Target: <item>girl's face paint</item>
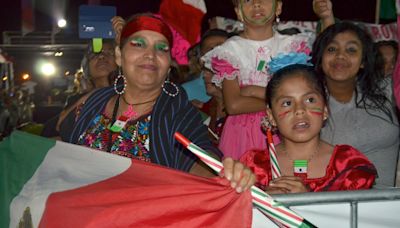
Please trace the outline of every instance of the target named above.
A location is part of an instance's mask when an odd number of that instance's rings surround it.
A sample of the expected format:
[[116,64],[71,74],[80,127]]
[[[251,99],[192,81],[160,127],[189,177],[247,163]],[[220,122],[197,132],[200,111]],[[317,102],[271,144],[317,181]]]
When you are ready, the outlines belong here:
[[272,120],[275,122],[278,129],[283,138],[292,140],[296,142],[304,142],[318,136],[323,124],[323,117],[326,110],[324,100],[320,93],[316,91],[309,81],[301,74],[296,73],[292,76],[290,76],[282,80],[271,97],[271,104]]
[[281,120],[282,119],[286,117],[288,113],[289,115],[289,113],[293,111],[284,111],[286,112],[279,113],[278,116]]
[[[281,8],[281,2],[277,0],[259,0],[256,2],[253,0],[241,0],[238,5],[238,9],[243,20],[247,23],[255,25],[263,25],[271,21],[274,17],[277,11],[278,6],[279,8],[279,12]],[[257,6],[259,7],[254,7],[255,4],[259,5]]]
[[320,108],[310,108],[309,111],[311,114],[319,116],[323,116],[323,114],[324,114],[322,109]]

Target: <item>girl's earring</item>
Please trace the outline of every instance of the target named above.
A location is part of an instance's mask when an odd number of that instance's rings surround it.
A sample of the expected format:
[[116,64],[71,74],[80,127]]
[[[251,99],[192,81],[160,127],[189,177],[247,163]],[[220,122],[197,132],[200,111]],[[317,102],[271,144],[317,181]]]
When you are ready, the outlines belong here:
[[275,21],[276,19],[276,23],[279,24],[280,22],[280,18],[277,14]]
[[[114,91],[117,92],[115,93],[120,95],[124,94],[126,87],[127,84],[125,76],[122,73],[121,68],[119,68],[119,72],[117,77],[116,78],[114,82]],[[122,90],[118,90],[118,87],[120,87],[118,84],[118,83],[121,78],[123,81],[123,86]]]
[[274,130],[274,127],[269,119],[267,115],[263,117],[262,118],[261,123],[261,127],[265,133],[266,132],[267,132],[268,129]]

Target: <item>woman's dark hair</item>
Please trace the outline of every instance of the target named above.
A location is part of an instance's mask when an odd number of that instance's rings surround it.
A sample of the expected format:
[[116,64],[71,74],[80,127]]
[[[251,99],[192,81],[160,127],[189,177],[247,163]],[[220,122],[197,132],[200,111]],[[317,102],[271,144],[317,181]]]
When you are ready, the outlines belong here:
[[[390,119],[393,123],[393,118],[391,114],[391,105],[390,101],[386,96],[383,90],[381,73],[376,66],[376,50],[372,39],[369,34],[358,26],[350,22],[343,21],[330,26],[323,31],[316,39],[313,45],[312,58],[311,62],[314,64],[317,75],[326,83],[326,79],[325,74],[322,68],[322,59],[326,48],[338,34],[348,32],[355,34],[362,44],[362,55],[361,62],[364,68],[360,68],[357,74],[356,98],[355,101],[357,107],[364,108],[368,113],[368,109],[381,109]],[[357,97],[357,90],[360,90],[361,98]]]
[[266,90],[266,103],[271,109],[272,100],[275,95],[277,90],[281,84],[283,80],[295,76],[301,75],[323,98],[325,105],[327,102],[327,97],[323,82],[320,77],[318,77],[314,70],[312,66],[301,64],[294,64],[285,67],[281,69],[274,73],[271,79],[268,83]]

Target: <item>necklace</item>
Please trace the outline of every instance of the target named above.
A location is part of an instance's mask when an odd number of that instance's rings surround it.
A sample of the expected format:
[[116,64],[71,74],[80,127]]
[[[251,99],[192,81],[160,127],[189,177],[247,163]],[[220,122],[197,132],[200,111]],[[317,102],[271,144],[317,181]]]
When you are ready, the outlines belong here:
[[121,96],[124,103],[130,106],[139,105],[141,105],[153,102],[157,99],[153,99],[148,101],[137,103],[131,103],[127,102],[126,98],[124,97],[126,96],[121,95],[123,96]]
[[308,159],[302,159],[296,160],[291,157],[287,151],[284,144],[282,142],[282,145],[283,151],[288,158],[293,164],[293,170],[294,176],[298,176],[304,179],[306,179],[307,178],[308,164],[315,156],[319,150],[320,146],[320,142],[319,142],[315,151],[312,153]]
[[129,120],[133,118],[136,118],[138,116],[138,112],[135,111],[133,107],[135,105],[141,105],[153,102],[157,99],[155,99],[143,102],[137,103],[128,103],[125,98],[125,96],[121,95],[123,96],[121,96],[124,103],[128,105],[128,110],[122,113],[122,116],[128,117],[126,118]]

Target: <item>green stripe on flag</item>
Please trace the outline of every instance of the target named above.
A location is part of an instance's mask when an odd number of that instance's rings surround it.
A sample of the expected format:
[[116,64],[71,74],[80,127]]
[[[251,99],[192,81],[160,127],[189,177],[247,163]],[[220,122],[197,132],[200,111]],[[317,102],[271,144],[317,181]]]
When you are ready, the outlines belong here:
[[25,184],[34,174],[37,168],[43,161],[49,149],[55,145],[55,140],[48,139],[22,132],[16,130],[12,135],[0,143],[0,219],[0,227],[9,227],[10,210],[9,207],[13,198],[19,194]]
[[308,165],[308,161],[306,160],[294,160],[294,167],[306,167]]

